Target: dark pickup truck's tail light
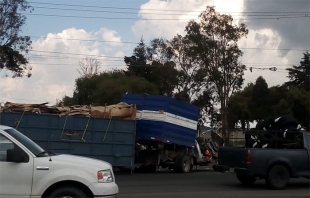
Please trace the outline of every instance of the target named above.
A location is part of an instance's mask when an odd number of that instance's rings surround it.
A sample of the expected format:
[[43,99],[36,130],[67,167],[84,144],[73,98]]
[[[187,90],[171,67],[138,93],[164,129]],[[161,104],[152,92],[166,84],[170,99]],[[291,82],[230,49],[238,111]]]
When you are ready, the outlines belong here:
[[251,163],[251,157],[249,149],[246,153],[245,159],[245,163]]

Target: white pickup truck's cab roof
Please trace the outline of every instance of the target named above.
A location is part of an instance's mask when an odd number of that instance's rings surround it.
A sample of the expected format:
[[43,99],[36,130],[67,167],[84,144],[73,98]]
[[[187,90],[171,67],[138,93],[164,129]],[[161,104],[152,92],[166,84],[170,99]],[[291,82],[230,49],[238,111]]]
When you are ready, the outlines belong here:
[[0,130],[5,130],[13,128],[8,126],[3,125],[0,125]]

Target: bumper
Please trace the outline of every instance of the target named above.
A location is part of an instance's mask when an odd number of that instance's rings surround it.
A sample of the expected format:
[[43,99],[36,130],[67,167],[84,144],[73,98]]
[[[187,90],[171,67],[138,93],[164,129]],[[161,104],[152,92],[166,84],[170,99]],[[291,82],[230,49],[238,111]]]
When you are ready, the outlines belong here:
[[243,168],[235,168],[227,166],[219,165],[214,165],[213,167],[214,171],[218,172],[227,173],[227,172],[230,173],[245,174],[249,174],[249,171],[247,169]]
[[89,189],[91,190],[94,195],[94,197],[99,198],[115,198],[119,191],[118,185],[114,182],[110,183],[93,183],[89,185]]

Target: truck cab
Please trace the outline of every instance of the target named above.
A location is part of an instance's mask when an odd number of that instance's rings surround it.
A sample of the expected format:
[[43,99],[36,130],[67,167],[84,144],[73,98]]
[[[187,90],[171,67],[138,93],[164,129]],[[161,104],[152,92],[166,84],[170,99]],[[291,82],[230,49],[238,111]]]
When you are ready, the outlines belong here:
[[105,197],[107,198],[116,197],[119,191],[118,186],[115,182],[115,179],[112,167],[108,162],[89,158],[70,155],[56,154],[46,151],[20,132],[10,127],[0,125],[0,197],[88,197]]

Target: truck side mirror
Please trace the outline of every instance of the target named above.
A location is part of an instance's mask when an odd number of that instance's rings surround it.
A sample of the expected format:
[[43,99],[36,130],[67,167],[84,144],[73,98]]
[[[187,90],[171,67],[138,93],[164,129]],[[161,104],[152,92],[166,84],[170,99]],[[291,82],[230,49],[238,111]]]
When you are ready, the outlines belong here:
[[7,152],[7,160],[5,161],[10,162],[16,162],[14,163],[26,162],[25,155],[21,149],[8,149]]

